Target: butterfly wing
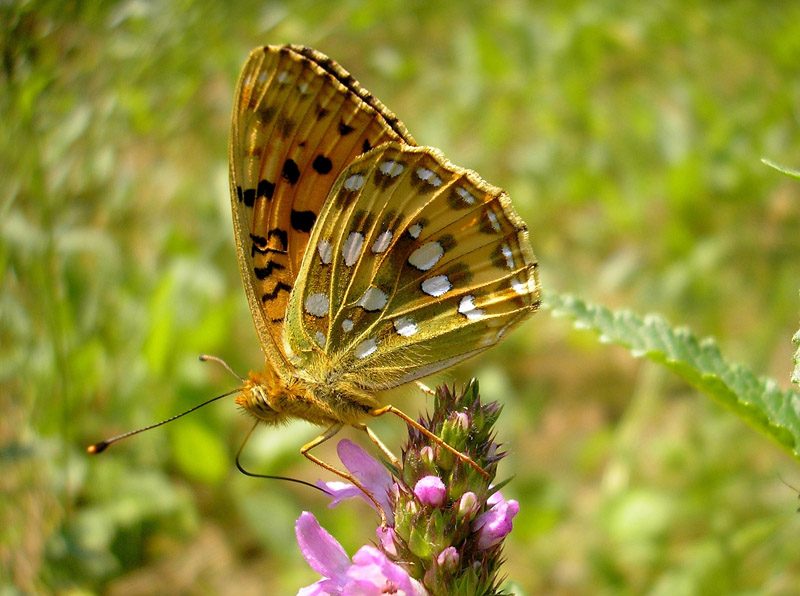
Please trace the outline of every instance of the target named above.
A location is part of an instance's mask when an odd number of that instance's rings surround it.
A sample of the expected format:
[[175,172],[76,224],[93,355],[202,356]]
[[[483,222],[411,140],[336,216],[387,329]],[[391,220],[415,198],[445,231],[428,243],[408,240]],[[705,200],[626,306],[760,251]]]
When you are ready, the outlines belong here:
[[389,142],[356,159],[338,178],[313,230],[289,304],[284,348],[300,370],[336,371],[335,378],[368,389],[389,388],[445,368],[495,344],[505,332],[539,307],[539,289],[536,264],[524,223],[513,210],[508,195],[481,179],[477,174],[449,163],[436,149]]
[[289,371],[281,346],[281,337],[288,298],[298,273],[302,256],[318,214],[338,174],[359,155],[386,141],[401,140],[409,144],[415,143],[402,123],[371,94],[359,86],[350,74],[326,56],[312,49],[300,46],[267,46],[251,52],[240,76],[234,100],[229,160],[233,219],[240,270],[263,350],[269,361],[284,374]]

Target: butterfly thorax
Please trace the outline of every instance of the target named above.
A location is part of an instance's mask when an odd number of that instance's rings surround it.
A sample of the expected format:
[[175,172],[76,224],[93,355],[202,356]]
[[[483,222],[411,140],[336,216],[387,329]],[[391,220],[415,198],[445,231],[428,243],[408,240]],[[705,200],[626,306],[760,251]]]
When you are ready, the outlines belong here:
[[351,383],[330,378],[318,379],[310,378],[302,379],[298,377],[285,381],[268,364],[263,372],[250,372],[236,399],[237,404],[260,421],[272,425],[284,422],[291,418],[300,418],[321,426],[327,426],[337,423],[355,425],[360,423],[369,410],[377,406],[376,398]]

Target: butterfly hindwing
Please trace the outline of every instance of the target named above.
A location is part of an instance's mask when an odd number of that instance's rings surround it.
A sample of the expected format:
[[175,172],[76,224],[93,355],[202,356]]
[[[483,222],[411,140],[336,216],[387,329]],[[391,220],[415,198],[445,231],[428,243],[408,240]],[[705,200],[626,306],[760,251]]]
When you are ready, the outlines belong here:
[[376,148],[358,158],[342,172],[323,207],[309,243],[287,311],[286,348],[298,370],[316,359],[356,384],[369,389],[387,388],[424,376],[451,365],[496,343],[504,333],[539,306],[539,289],[535,261],[522,220],[515,213],[507,195],[472,172],[449,163],[438,150],[392,142]]
[[397,118],[335,62],[316,50],[300,46],[266,46],[253,51],[243,69],[235,95],[230,146],[231,192],[234,224],[240,268],[261,343],[267,357],[284,377],[291,372],[283,354],[281,341],[287,305],[312,228],[337,176],[359,155],[386,141],[398,140],[413,145],[414,140]]

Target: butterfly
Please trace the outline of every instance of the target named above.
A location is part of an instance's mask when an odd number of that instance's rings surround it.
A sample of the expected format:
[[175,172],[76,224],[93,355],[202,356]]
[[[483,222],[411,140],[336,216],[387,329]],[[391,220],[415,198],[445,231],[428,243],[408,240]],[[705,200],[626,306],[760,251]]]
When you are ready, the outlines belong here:
[[236,400],[238,405],[268,426],[298,417],[327,429],[300,450],[306,457],[330,470],[350,478],[307,452],[348,425],[366,430],[364,420],[391,410],[413,425],[414,420],[390,406],[381,407],[378,393],[447,368],[494,345],[513,327],[537,310],[540,303],[537,265],[524,224],[504,191],[487,183],[478,174],[450,163],[439,150],[418,145],[399,119],[337,63],[315,49],[296,45],[268,46],[253,50],[241,72],[234,99],[229,154],[232,211],[239,268],[265,359],[264,371],[250,372]]

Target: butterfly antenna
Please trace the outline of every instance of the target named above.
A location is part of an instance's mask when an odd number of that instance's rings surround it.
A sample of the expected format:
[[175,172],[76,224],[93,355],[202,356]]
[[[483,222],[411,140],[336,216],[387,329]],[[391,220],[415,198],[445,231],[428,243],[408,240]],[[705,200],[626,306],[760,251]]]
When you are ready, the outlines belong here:
[[201,362],[213,362],[221,366],[241,382],[244,383],[245,379],[236,373],[225,361],[218,357],[211,355],[203,354],[198,357]]
[[237,452],[235,462],[236,466],[240,473],[249,477],[280,480],[297,483],[320,491],[327,495],[332,495],[328,491],[321,487],[310,483],[306,481],[294,478],[274,475],[257,474],[244,469],[240,462],[240,457],[245,446],[259,422],[256,422],[247,434]]
[[87,452],[91,454],[97,454],[102,452],[108,448],[112,444],[129,437],[166,424],[193,412],[198,409],[218,400],[229,396],[239,392],[239,388],[210,399],[183,412],[157,423],[149,425],[145,427],[130,431],[99,442],[91,445],[87,447]]
[[[792,490],[798,493],[798,498],[800,498],[800,492],[797,488],[786,481],[783,478],[779,473],[778,477],[782,483]],[[800,513],[800,507],[798,507],[797,512]]]
[[799,494],[797,495],[800,496],[800,489],[796,488],[796,487],[789,483],[779,474],[777,474],[778,477],[781,482],[786,486]]

